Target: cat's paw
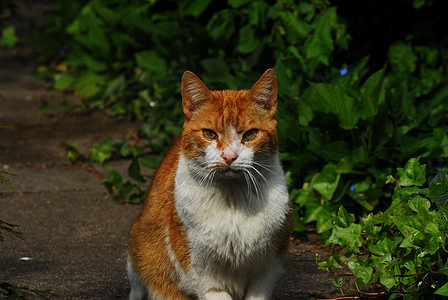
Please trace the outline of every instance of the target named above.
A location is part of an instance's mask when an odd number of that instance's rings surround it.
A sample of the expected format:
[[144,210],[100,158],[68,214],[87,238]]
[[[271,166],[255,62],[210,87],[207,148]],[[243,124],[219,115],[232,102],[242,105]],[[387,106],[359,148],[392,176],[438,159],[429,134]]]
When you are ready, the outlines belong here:
[[204,300],[232,300],[232,298],[228,293],[221,291],[210,291],[204,294]]

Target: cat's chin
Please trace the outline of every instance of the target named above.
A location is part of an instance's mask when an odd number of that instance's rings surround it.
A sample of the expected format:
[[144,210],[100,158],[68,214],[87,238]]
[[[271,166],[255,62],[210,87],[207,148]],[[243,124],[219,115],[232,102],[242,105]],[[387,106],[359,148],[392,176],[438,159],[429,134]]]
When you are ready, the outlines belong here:
[[227,168],[227,169],[216,172],[215,177],[217,179],[229,180],[236,179],[244,179],[244,176],[242,171],[229,168]]

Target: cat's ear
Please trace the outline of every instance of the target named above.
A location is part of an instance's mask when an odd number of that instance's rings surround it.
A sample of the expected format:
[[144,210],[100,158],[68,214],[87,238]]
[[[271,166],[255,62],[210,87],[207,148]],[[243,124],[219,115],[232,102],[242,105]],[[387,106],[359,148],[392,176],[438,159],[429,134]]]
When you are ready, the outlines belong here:
[[182,103],[184,113],[186,116],[187,120],[191,119],[193,112],[196,110],[205,102],[211,97],[211,92],[201,80],[193,73],[189,71],[185,71],[182,77],[181,85]]
[[266,109],[270,117],[274,117],[276,111],[277,105],[277,95],[278,89],[277,80],[274,69],[268,69],[260,78],[255,84],[252,88],[249,93],[251,100],[259,104],[265,109]]

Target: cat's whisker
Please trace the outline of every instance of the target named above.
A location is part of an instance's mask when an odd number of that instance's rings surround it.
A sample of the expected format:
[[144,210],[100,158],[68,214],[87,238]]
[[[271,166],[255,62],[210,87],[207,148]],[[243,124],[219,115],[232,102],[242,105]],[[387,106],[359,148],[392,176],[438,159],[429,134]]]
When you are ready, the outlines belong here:
[[[260,199],[261,193],[261,188],[255,177],[249,170],[245,169],[245,174],[247,174],[249,179],[253,186],[253,188],[255,192],[257,201]],[[250,189],[250,184],[248,188]]]
[[251,170],[254,170],[263,181],[268,185],[271,183],[269,181],[257,168],[250,164],[242,164],[241,166],[245,168],[253,177],[254,175],[249,172],[249,168]]
[[252,162],[252,163],[270,172],[276,176],[280,178],[283,178],[283,176],[274,171],[270,168],[268,167],[273,167],[271,168],[275,167],[270,165],[264,164],[262,164],[255,161]]

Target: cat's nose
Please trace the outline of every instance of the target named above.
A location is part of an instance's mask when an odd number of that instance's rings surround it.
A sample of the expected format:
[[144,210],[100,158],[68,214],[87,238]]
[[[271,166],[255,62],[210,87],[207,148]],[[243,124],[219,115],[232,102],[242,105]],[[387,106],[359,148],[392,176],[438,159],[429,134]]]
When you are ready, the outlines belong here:
[[222,151],[221,156],[224,160],[229,166],[236,160],[238,156],[235,150],[234,150],[229,147],[228,147]]

